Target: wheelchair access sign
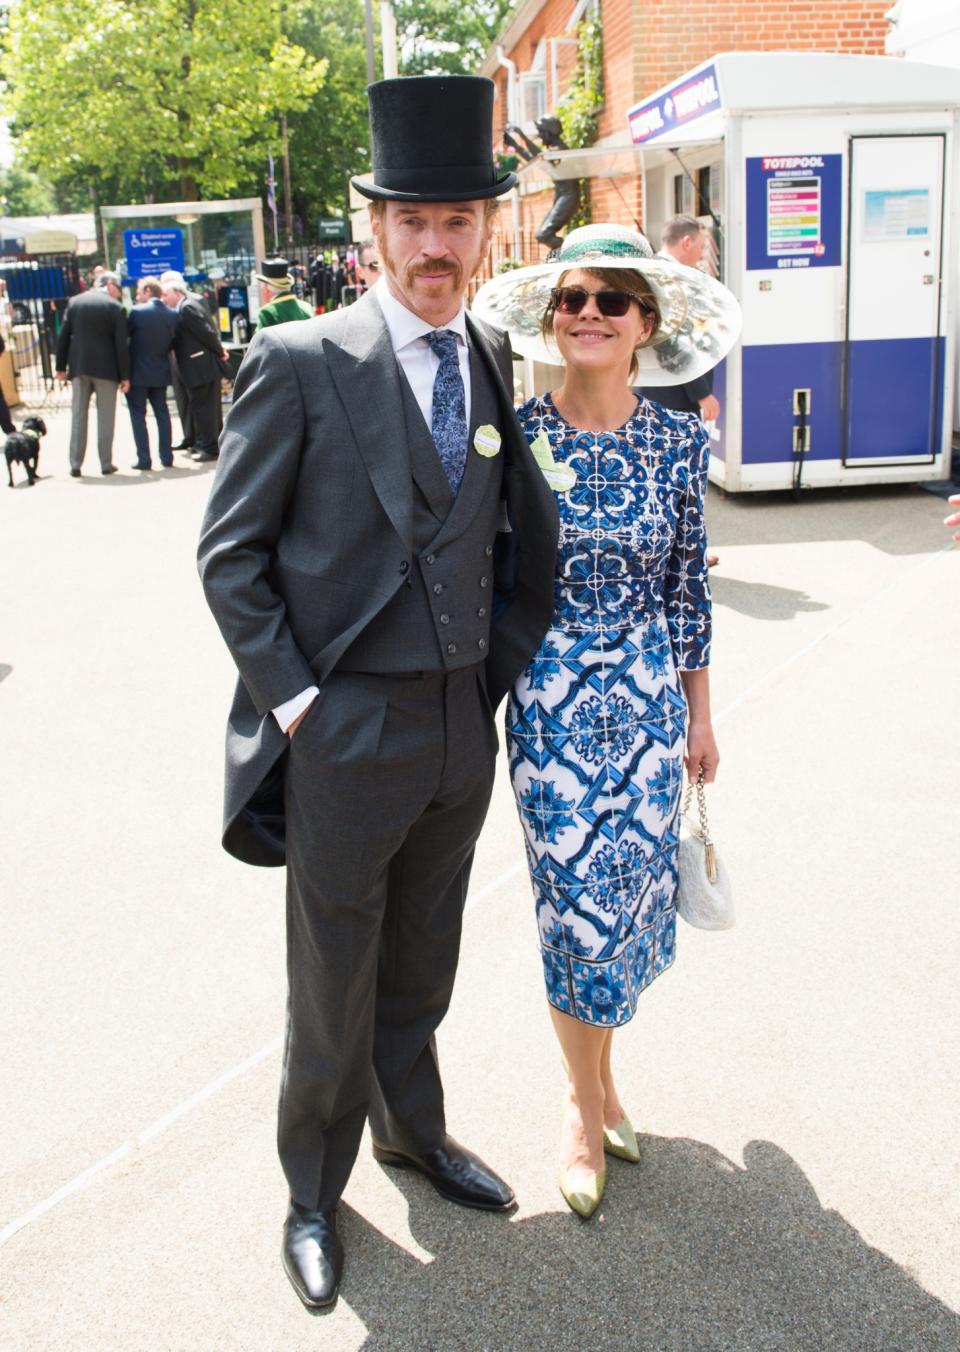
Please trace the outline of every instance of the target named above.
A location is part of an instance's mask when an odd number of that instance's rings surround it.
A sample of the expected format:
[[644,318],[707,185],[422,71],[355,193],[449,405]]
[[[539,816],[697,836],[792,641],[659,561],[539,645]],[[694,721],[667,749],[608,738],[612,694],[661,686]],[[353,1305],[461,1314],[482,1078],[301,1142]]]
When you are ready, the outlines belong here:
[[184,254],[183,231],[178,228],[158,229],[128,229],[124,231],[124,247],[127,275],[132,279],[159,275],[169,270],[184,271]]

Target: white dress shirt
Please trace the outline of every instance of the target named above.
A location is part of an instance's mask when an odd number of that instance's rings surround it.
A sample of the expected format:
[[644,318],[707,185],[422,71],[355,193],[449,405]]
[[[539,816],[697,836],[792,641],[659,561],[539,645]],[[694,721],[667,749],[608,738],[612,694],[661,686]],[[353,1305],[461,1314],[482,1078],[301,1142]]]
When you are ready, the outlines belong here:
[[[434,332],[434,327],[401,304],[389,291],[389,282],[385,279],[383,285],[378,286],[376,296],[385,320],[393,349],[401,369],[406,377],[427,425],[432,435],[432,394],[439,358],[424,339],[424,335]],[[469,428],[471,408],[471,388],[465,312],[462,303],[457,313],[442,329],[454,332],[458,339],[458,358],[465,391],[465,417]]]
[[[383,279],[376,289],[375,298],[381,308],[393,349],[399,365],[410,386],[428,429],[432,432],[432,399],[434,382],[440,359],[425,340],[425,335],[434,331],[434,327],[409,310],[391,294],[387,280]],[[441,328],[455,332],[458,339],[458,358],[464,386],[466,423],[469,428],[471,408],[471,388],[465,312],[462,302],[457,314]],[[312,685],[272,711],[282,731],[286,732],[301,712],[307,708],[319,691],[317,685]]]

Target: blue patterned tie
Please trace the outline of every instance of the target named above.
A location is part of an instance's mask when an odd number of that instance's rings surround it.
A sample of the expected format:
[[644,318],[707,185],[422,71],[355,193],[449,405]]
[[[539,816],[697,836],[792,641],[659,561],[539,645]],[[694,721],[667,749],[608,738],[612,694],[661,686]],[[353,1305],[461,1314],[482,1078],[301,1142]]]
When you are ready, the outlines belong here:
[[432,398],[432,436],[454,495],[458,492],[466,464],[468,435],[465,407],[465,392],[459,364],[457,335],[449,330],[439,329],[425,335],[426,341],[439,359],[439,366],[435,375]]

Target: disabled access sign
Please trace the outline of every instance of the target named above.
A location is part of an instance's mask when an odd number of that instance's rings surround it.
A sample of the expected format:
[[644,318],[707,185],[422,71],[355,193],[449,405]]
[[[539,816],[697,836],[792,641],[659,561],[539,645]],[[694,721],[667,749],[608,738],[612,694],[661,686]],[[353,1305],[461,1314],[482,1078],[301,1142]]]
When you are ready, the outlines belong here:
[[184,268],[184,250],[183,231],[178,228],[151,228],[147,229],[128,229],[124,231],[124,247],[127,275],[133,279],[157,275],[170,270],[182,272]]

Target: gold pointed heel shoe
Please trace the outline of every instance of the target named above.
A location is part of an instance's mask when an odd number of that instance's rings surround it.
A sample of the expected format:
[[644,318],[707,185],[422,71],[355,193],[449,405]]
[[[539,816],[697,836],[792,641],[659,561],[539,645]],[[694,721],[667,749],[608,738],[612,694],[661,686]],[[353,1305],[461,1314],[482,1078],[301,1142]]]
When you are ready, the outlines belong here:
[[636,1136],[628,1118],[625,1115],[619,1126],[615,1128],[604,1127],[604,1152],[635,1164],[640,1160],[640,1151]]
[[571,1176],[568,1172],[562,1171],[559,1178],[560,1190],[566,1202],[573,1211],[584,1219],[589,1218],[598,1207],[604,1192],[606,1176],[606,1170],[592,1176],[592,1185],[588,1187],[574,1187]]

